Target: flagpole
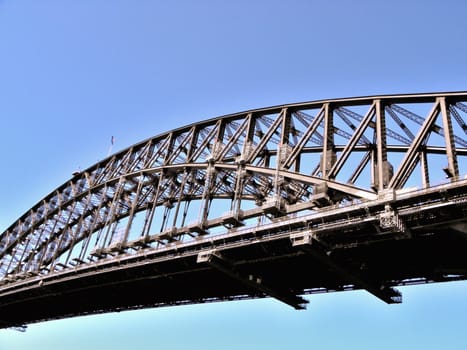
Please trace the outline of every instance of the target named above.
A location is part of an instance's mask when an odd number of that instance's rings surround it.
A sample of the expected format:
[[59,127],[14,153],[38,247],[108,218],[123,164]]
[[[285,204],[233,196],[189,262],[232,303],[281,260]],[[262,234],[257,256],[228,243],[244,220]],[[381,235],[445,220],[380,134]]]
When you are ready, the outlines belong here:
[[108,153],[107,157],[109,157],[112,153],[112,151],[115,140],[114,136],[111,136],[111,142]]

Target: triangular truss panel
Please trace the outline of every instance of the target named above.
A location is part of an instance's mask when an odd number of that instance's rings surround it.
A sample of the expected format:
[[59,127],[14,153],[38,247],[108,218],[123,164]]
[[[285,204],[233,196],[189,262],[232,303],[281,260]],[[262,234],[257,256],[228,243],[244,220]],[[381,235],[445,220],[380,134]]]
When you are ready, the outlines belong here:
[[[412,176],[416,167],[420,167],[421,171],[419,186],[426,188],[430,186],[430,178],[434,179],[436,184],[440,182],[440,175],[443,171],[447,181],[459,179],[462,173],[459,172],[459,164],[465,163],[465,157],[464,151],[467,146],[467,138],[460,132],[465,124],[462,115],[458,110],[454,104],[444,97],[440,97],[430,104],[430,108],[426,115],[422,116],[418,114],[426,104],[420,105],[405,105],[395,104],[389,107],[393,114],[406,118],[417,125],[413,129],[414,138],[405,152],[403,159],[400,163],[390,184],[391,187],[399,188],[405,186],[408,178]],[[462,158],[464,162],[458,162]]]

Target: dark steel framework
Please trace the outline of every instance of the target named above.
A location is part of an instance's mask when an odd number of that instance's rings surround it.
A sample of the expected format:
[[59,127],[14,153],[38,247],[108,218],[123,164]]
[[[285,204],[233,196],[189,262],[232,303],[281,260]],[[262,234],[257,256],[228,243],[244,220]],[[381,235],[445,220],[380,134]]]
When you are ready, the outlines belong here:
[[0,318],[4,327],[70,316],[145,307],[272,296],[298,309],[303,308],[307,301],[300,296],[308,293],[363,288],[388,303],[401,302],[401,297],[394,285],[466,279],[467,189],[467,124],[467,92],[363,97],[328,100],[278,106],[224,116],[177,129],[132,146],[78,173],[35,205],[0,236]]

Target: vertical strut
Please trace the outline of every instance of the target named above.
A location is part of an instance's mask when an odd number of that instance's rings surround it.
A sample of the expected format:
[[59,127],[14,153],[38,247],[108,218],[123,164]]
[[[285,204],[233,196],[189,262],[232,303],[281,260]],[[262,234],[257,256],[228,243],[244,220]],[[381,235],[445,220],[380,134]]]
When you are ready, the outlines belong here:
[[421,169],[422,175],[421,173],[422,179],[422,185],[425,189],[429,187],[430,185],[429,173],[427,155],[426,150],[422,149],[424,150],[421,150],[419,155],[420,159]]
[[281,141],[281,145],[287,145],[289,144],[290,132],[291,120],[290,111],[286,108],[285,107],[282,111],[282,128]]
[[277,169],[281,169],[284,168],[287,159],[291,149],[290,142],[291,117],[290,112],[286,107],[281,111],[282,117],[281,135],[277,157]]
[[157,178],[156,176],[157,181],[157,185],[155,189],[154,190],[154,195],[153,199],[150,204],[144,227],[143,228],[142,236],[146,237],[149,235],[153,220],[154,220],[155,213],[157,206],[157,202],[159,198],[159,196],[161,185],[163,181],[163,173],[161,172],[159,177]]
[[211,198],[211,193],[212,187],[215,182],[215,179],[217,176],[215,168],[213,164],[209,163],[206,172],[206,177],[204,185],[203,194],[201,200],[199,216],[199,220],[202,226],[205,223],[208,217],[209,213]]
[[236,161],[237,165],[236,178],[233,201],[231,208],[235,213],[239,213],[241,207],[241,203],[243,195],[244,181],[245,164],[253,147],[253,143],[255,128],[256,121],[252,113],[249,113],[246,118],[246,134],[242,148],[241,154],[239,156]]
[[182,182],[179,187],[180,190],[176,207],[172,226],[176,228],[176,224],[180,208],[181,202],[184,198],[184,191],[186,183],[187,177],[188,179],[189,174],[188,170],[185,168],[183,173],[183,177]]
[[137,189],[132,205],[130,210],[129,217],[127,225],[122,242],[123,244],[127,242],[130,232],[132,224],[134,219],[136,208],[137,208],[140,195],[143,185],[143,175],[141,175],[141,177],[138,182]]
[[334,126],[333,113],[328,102],[324,106],[324,140],[322,157],[321,162],[321,171],[323,179],[328,179],[328,175],[329,171],[335,163],[336,157],[334,147]]
[[446,105],[446,101],[445,97],[440,97],[441,111],[444,128],[444,135],[446,147],[446,152],[448,160],[448,167],[446,172],[451,181],[455,181],[459,176],[459,172],[456,154],[454,138],[451,119],[450,115],[449,110]]
[[388,181],[387,177],[388,167],[387,159],[386,136],[386,125],[385,118],[384,109],[380,100],[375,100],[376,118],[376,145],[377,149],[376,170],[376,177],[378,182],[376,187],[378,191],[382,191],[386,186]]

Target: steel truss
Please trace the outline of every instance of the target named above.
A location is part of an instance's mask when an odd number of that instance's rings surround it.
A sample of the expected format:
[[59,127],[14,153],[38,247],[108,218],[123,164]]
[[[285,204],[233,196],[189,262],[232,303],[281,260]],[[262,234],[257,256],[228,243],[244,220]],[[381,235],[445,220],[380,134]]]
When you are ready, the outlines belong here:
[[[170,131],[130,147],[78,173],[39,202],[0,235],[0,297],[52,281],[89,273],[89,269],[108,271],[116,269],[115,262],[135,263],[148,255],[160,257],[190,246],[190,254],[197,257],[198,268],[217,270],[253,291],[248,297],[273,296],[297,308],[303,308],[305,301],[299,295],[315,290],[333,289],[323,285],[290,291],[264,281],[262,277],[240,270],[224,250],[230,241],[237,247],[240,243],[235,237],[242,237],[248,246],[252,232],[268,232],[268,239],[281,241],[285,233],[292,248],[287,254],[309,255],[347,282],[338,288],[364,288],[386,302],[400,302],[400,294],[390,286],[342,265],[340,260],[329,255],[332,251],[377,241],[412,237],[419,226],[435,225],[427,218],[447,203],[432,200],[443,182],[443,192],[455,191],[446,202],[455,206],[458,217],[448,219],[455,229],[465,233],[465,200],[467,159],[467,92],[453,93],[378,96],[317,101],[259,109],[212,119]],[[416,200],[422,218],[416,220],[407,206],[411,199]],[[393,285],[406,283],[400,278],[389,283]],[[369,213],[361,214],[363,208],[371,209]]]

